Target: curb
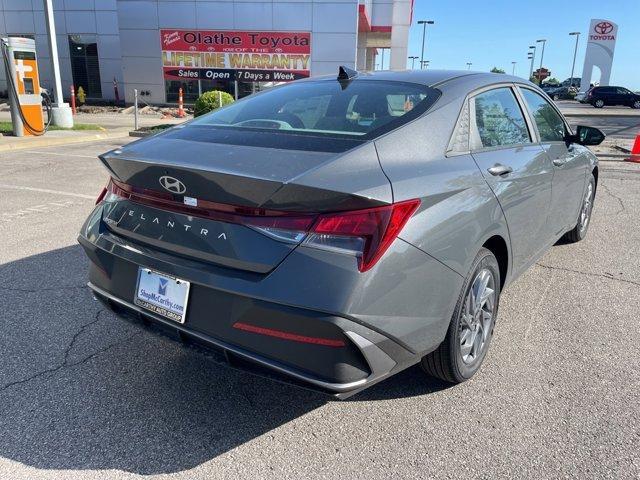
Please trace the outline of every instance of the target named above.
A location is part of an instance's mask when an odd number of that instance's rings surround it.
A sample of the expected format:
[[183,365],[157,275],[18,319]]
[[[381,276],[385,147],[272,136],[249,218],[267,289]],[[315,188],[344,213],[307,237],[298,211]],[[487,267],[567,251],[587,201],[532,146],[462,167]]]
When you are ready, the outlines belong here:
[[119,131],[115,132],[110,132],[68,137],[46,138],[41,137],[20,142],[12,143],[3,146],[0,139],[0,152],[12,151],[35,148],[41,148],[45,147],[58,146],[97,141],[111,139],[127,137],[129,136],[129,131]]

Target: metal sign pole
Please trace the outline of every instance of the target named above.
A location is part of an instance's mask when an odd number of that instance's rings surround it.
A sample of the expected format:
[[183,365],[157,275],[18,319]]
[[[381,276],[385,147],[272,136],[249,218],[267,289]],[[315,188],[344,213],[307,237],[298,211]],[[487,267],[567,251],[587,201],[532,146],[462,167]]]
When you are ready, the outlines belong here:
[[138,130],[139,125],[138,118],[138,90],[134,88],[134,130]]

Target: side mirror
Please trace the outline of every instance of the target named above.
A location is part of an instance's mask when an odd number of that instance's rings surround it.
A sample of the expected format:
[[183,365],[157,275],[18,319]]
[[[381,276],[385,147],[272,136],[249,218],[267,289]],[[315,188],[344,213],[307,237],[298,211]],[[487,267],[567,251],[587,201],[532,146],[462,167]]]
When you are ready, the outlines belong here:
[[593,146],[601,144],[605,138],[605,134],[600,130],[594,127],[579,125],[576,129],[576,134],[570,139],[574,142],[586,146],[592,145]]

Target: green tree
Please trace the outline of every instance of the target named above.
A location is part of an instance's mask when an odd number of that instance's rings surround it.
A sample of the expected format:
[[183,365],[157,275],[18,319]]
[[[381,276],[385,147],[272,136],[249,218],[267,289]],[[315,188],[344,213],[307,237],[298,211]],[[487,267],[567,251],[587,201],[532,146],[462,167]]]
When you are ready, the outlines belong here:
[[234,102],[234,98],[229,93],[215,90],[214,90],[203,93],[197,100],[194,105],[194,116],[196,117],[207,113],[211,111]]
[[494,66],[490,71],[492,73],[504,74],[505,72],[506,71],[502,69]]
[[546,79],[544,82],[544,84],[553,85],[559,85],[560,83],[558,79],[554,77],[553,77]]

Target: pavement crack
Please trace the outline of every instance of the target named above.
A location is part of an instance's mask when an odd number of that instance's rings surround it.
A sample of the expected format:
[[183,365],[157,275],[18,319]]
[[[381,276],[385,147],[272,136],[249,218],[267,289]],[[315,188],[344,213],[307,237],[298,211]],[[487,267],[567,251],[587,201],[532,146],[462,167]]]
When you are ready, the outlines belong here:
[[8,383],[0,387],[0,393],[14,386],[24,384],[49,374],[53,374],[65,368],[72,367],[83,364],[116,346],[127,342],[143,332],[135,332],[127,338],[112,343],[105,346],[76,362],[69,362],[69,357],[79,337],[89,328],[97,323],[101,320],[100,315],[107,309],[101,309],[95,315],[93,320],[84,324],[75,332],[67,346],[64,349],[62,361],[55,366],[41,370],[23,379]]
[[613,215],[618,215],[627,211],[624,203],[622,199],[618,196],[612,193],[608,186],[604,183],[603,182],[600,186],[608,195],[615,199],[619,203],[620,207],[620,209]]
[[617,278],[612,276],[608,274],[603,274],[599,273],[582,271],[578,270],[561,267],[552,266],[540,263],[536,263],[536,265],[547,269],[554,270],[562,271],[584,275],[589,276],[598,277],[621,282],[630,284],[640,286],[640,281],[631,280],[623,278]]

